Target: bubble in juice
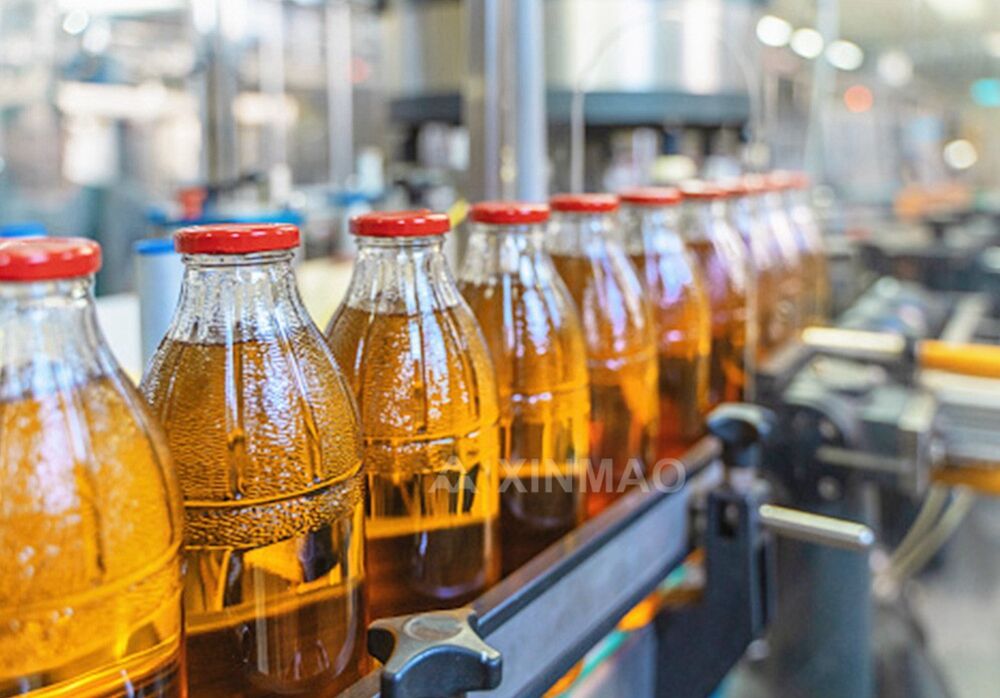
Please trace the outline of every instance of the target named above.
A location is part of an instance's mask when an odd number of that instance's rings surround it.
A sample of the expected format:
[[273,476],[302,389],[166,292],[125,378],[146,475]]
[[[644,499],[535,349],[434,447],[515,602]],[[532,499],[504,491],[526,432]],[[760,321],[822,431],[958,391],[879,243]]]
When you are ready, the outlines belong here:
[[99,247],[89,240],[51,239],[0,243],[0,480],[0,553],[5,563],[0,575],[0,696],[26,695],[35,698],[179,697],[187,695],[182,656],[180,545],[182,533],[180,498],[165,442],[146,412],[140,396],[118,369],[97,328],[91,293],[92,276],[99,266]]
[[613,216],[618,207],[617,197],[601,195],[561,196],[552,198],[553,218],[547,242],[554,264],[573,298],[584,328],[591,399],[590,444],[590,469],[587,486],[587,515],[596,515],[625,492],[638,486],[649,468],[654,464],[659,417],[657,353],[650,308],[644,299],[641,282],[618,239]]
[[711,351],[709,397],[710,409],[723,402],[741,401],[744,397],[748,379],[747,362],[747,342],[750,317],[751,290],[745,251],[739,238],[726,219],[721,189],[705,182],[689,182],[681,188],[685,199],[682,229],[688,247],[698,260],[701,273],[707,287],[711,316]]
[[588,453],[589,395],[584,337],[572,300],[544,248],[544,224],[549,216],[548,206],[502,202],[476,204],[471,213],[473,225],[459,282],[460,289],[482,328],[496,368],[500,410],[500,460],[502,465],[501,508],[503,573],[507,575],[576,527],[584,517],[584,491]]
[[697,262],[687,249],[679,230],[679,208],[681,197],[678,190],[670,188],[647,188],[627,191],[622,194],[624,244],[643,282],[646,296],[652,308],[656,333],[659,370],[660,423],[656,459],[680,457],[702,435],[708,402],[711,331],[709,304]]
[[[187,629],[187,656],[191,693],[196,696],[335,696],[368,668],[365,646],[366,613],[363,580],[363,477],[360,471],[360,430],[352,397],[317,328],[309,320],[295,290],[290,258],[299,238],[284,226],[221,226],[181,231],[176,240],[187,267],[178,315],[153,359],[143,385],[144,393],[165,427],[184,494],[186,517],[185,553],[187,568],[184,591]],[[232,238],[245,247],[236,255],[224,242]]]
[[359,249],[347,297],[330,322],[326,337],[357,398],[364,434],[364,460],[367,477],[366,538],[372,616],[376,618],[463,605],[473,600],[498,580],[500,574],[498,415],[495,375],[486,346],[474,317],[455,286],[442,251],[443,234],[451,229],[446,216],[420,212],[363,215],[352,222]]

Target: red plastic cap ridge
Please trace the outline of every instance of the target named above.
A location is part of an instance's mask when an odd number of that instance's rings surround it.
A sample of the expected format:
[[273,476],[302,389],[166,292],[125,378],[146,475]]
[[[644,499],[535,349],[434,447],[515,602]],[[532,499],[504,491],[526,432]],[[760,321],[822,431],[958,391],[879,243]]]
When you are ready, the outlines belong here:
[[101,265],[101,248],[97,242],[84,238],[45,238],[40,237],[16,239],[0,242],[0,281],[38,281],[71,278],[92,274],[99,270]]
[[611,194],[561,194],[551,197],[550,202],[552,210],[560,212],[587,213],[599,213],[616,211],[619,206],[619,198]]
[[415,237],[445,234],[452,228],[448,215],[424,210],[381,212],[368,213],[354,217],[351,221],[351,230],[354,235],[367,237]]
[[641,206],[670,206],[680,204],[683,198],[681,191],[674,187],[643,187],[626,190],[620,194],[620,198],[623,203]]
[[503,225],[517,225],[543,223],[550,218],[550,206],[543,204],[509,201],[489,201],[475,204],[471,210],[470,217],[473,221],[481,223]]
[[186,254],[246,254],[297,248],[299,244],[299,230],[297,226],[289,224],[213,224],[209,225],[187,227],[179,230],[174,235],[175,247],[178,252]]

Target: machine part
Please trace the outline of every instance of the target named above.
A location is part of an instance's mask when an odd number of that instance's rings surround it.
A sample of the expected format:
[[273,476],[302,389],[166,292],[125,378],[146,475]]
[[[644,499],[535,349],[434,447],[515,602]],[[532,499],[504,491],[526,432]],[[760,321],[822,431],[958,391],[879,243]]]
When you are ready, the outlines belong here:
[[917,540],[909,549],[893,555],[892,563],[889,570],[892,580],[898,584],[909,578],[921,570],[947,542],[966,518],[975,501],[975,495],[963,488],[955,495],[931,530]]
[[414,698],[457,695],[472,690],[486,690],[495,688],[500,684],[502,663],[500,653],[482,641],[476,631],[476,615],[468,608],[378,620],[370,626],[368,638],[369,652],[382,662],[381,698]]
[[[403,658],[388,657],[392,673],[386,680],[376,671],[346,691],[341,698],[370,698],[389,685],[397,698],[441,696],[442,675],[419,668],[424,661],[445,662],[447,657],[461,665],[464,679],[493,677],[492,654],[476,643],[470,644],[461,619],[475,618],[474,628],[482,642],[502,655],[504,680],[487,694],[491,697],[540,695],[615,627],[623,615],[653,590],[683,560],[692,547],[688,505],[696,492],[713,488],[721,481],[717,461],[721,447],[715,439],[705,438],[683,457],[685,480],[670,489],[657,487],[625,497],[603,515],[592,519],[494,587],[465,610],[446,619],[434,612],[435,620],[413,624],[415,616],[376,625],[373,647],[384,657],[388,637],[400,637],[403,627],[429,642],[415,651],[412,642]],[[436,639],[421,629],[446,625],[449,630]],[[468,666],[477,651],[483,663],[478,671]]]
[[762,526],[776,534],[795,540],[858,552],[868,551],[874,545],[875,539],[873,531],[866,525],[844,521],[771,504],[765,504],[760,507],[758,514]]

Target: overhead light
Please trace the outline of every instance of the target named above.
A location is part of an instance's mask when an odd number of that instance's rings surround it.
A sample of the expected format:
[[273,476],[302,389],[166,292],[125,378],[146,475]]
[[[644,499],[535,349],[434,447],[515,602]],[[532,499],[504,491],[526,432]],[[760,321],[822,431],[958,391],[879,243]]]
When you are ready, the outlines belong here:
[[790,23],[783,19],[772,15],[764,15],[758,22],[756,26],[756,35],[760,42],[767,46],[776,47],[782,47],[788,45],[792,35],[793,29]]
[[877,67],[878,74],[887,85],[897,88],[905,86],[912,80],[914,67],[913,63],[908,54],[900,50],[890,50],[882,53],[878,58]]
[[790,43],[792,50],[801,57],[808,59],[813,59],[819,56],[823,52],[824,44],[824,40],[821,34],[817,30],[810,28],[800,28],[794,32],[791,38]]
[[970,92],[973,100],[978,106],[987,107],[1000,107],[1000,79],[994,78],[983,78],[973,82],[970,88]]
[[983,40],[986,51],[995,58],[1000,58],[1000,31],[993,31],[988,33],[987,33]]
[[856,84],[845,90],[843,98],[846,108],[853,113],[863,113],[869,111],[872,107],[874,102],[874,98],[870,89],[864,85]]
[[963,170],[971,168],[978,160],[978,154],[976,149],[972,143],[965,139],[956,139],[946,144],[943,150],[943,157],[946,164],[950,167],[957,170]]
[[975,20],[981,17],[983,13],[983,0],[925,0],[926,4],[942,17],[947,20],[954,21],[966,21]]
[[67,13],[62,24],[62,29],[68,34],[75,36],[80,34],[86,29],[90,19],[89,13],[82,9],[74,9]]
[[830,43],[826,48],[825,55],[830,64],[839,69],[845,71],[851,71],[859,69],[864,61],[864,52],[858,45],[846,40],[837,40]]

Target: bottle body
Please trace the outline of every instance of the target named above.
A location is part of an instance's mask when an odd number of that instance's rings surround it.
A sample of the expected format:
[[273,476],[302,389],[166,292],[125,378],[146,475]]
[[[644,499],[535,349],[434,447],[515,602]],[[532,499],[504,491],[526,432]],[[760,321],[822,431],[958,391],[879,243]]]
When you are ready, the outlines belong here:
[[566,213],[554,215],[547,242],[555,267],[568,288],[582,322],[586,349],[591,401],[590,432],[590,473],[587,488],[587,514],[594,517],[620,496],[636,486],[654,463],[659,418],[657,353],[650,309],[644,298],[640,279],[615,235],[611,214]]
[[97,327],[88,277],[48,283],[0,283],[0,472],[3,482],[0,548],[6,562],[0,577],[0,696],[99,698],[127,695],[163,698],[187,695],[182,658],[180,551],[182,524],[178,492],[164,438],[147,414],[139,395],[118,368]]
[[801,258],[791,221],[784,209],[781,194],[771,185],[758,197],[758,205],[761,218],[767,228],[776,255],[780,263],[779,301],[774,322],[776,326],[774,342],[781,343],[791,340],[801,328],[806,310],[809,304],[805,290],[805,281]]
[[464,265],[459,278],[459,287],[482,329],[496,369],[499,401],[500,458],[505,486],[501,495],[501,513],[503,574],[508,574],[576,527],[583,520],[590,405],[585,346],[582,331],[573,302],[544,249],[542,228],[537,224],[509,226],[478,224],[470,236]]
[[783,324],[785,319],[781,311],[782,300],[783,266],[776,244],[770,238],[769,229],[755,211],[754,201],[742,191],[727,198],[727,207],[732,227],[737,231],[744,245],[755,290],[756,304],[754,315],[755,333],[754,355],[757,363],[765,360],[790,334],[790,329]]
[[747,361],[748,324],[753,321],[750,310],[752,292],[746,256],[738,235],[725,218],[724,205],[720,198],[714,197],[709,199],[694,198],[685,203],[683,229],[686,244],[695,256],[707,288],[711,317],[711,357],[709,375],[709,409],[723,402],[740,401],[744,398],[748,380]]
[[707,294],[695,259],[686,247],[679,231],[679,220],[674,206],[626,205],[623,213],[624,240],[629,255],[638,270],[653,313],[657,345],[660,412],[657,459],[679,457],[702,435],[705,415],[708,407],[711,340],[711,318]]
[[143,393],[165,427],[184,493],[186,521],[185,554],[187,566],[184,593],[190,685],[193,696],[335,695],[368,669],[364,637],[366,620],[363,574],[363,489],[358,418],[351,394],[323,339],[299,301],[290,264],[290,250],[254,255],[189,255],[178,311],[143,380]]
[[364,459],[367,478],[366,538],[372,614],[375,618],[462,605],[479,595],[499,579],[499,505],[498,412],[495,379],[488,351],[471,311],[462,299],[447,268],[439,238],[419,238],[405,241],[358,238],[359,252],[347,297],[332,319],[325,335],[357,398],[364,434]]
[[803,277],[809,282],[805,289],[806,303],[803,320],[805,324],[824,324],[828,318],[830,298],[830,282],[825,245],[821,229],[808,199],[809,195],[804,184],[789,189],[786,195],[788,216],[793,228],[802,262]]

